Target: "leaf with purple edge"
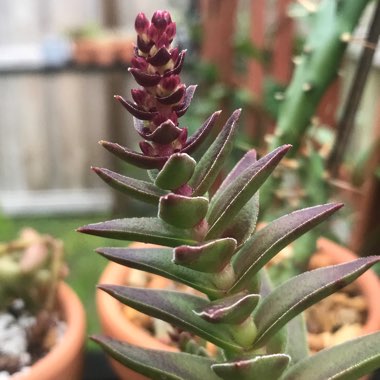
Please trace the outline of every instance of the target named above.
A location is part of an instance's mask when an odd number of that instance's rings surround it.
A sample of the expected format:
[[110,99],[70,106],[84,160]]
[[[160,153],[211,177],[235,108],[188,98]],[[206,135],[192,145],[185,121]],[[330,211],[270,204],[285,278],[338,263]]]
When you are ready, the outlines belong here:
[[192,157],[184,153],[173,153],[170,157],[157,175],[155,179],[155,185],[162,189],[170,190],[174,190],[187,183],[193,174],[196,162]]
[[172,70],[169,70],[164,73],[164,77],[167,77],[172,75],[176,75],[180,73],[181,71],[185,60],[186,50],[182,50],[179,54],[174,67]]
[[239,326],[224,324],[216,324],[208,322],[194,313],[193,310],[198,310],[206,307],[210,303],[207,299],[197,296],[181,292],[166,290],[157,290],[111,285],[99,285],[98,287],[111,295],[122,303],[150,316],[163,320],[185,330],[193,333],[213,343],[222,348],[233,351],[238,352],[247,347],[242,347],[234,340],[234,336],[239,330]]
[[114,172],[105,168],[92,167],[92,170],[106,183],[112,187],[137,199],[151,204],[158,205],[160,197],[166,194],[166,192],[153,184],[152,183],[128,177]]
[[158,217],[171,225],[183,228],[191,228],[197,225],[204,218],[207,213],[208,207],[208,199],[204,197],[190,197],[172,193],[166,195],[161,197],[159,202]]
[[139,69],[134,68],[130,68],[127,70],[131,73],[138,84],[144,87],[149,87],[158,85],[162,77],[158,74],[150,74],[146,73]]
[[186,90],[183,102],[177,106],[174,106],[174,109],[178,117],[180,117],[184,115],[187,111],[190,105],[196,89],[198,87],[195,85],[191,85],[186,88]]
[[291,359],[288,355],[282,354],[275,354],[273,355],[258,355],[250,359],[243,359],[230,362],[220,363],[212,365],[213,371],[220,377],[225,380],[237,379],[242,380],[251,380],[255,379],[262,380],[275,380],[279,379],[288,366]]
[[242,290],[254,275],[279,252],[293,241],[325,220],[335,212],[342,207],[342,204],[334,204],[332,203],[303,209],[296,211],[277,219],[255,233],[242,247],[234,257],[232,263],[238,279],[230,291],[231,292]]
[[134,116],[142,120],[152,120],[157,114],[158,116],[158,112],[154,112],[146,111],[141,108],[137,105],[129,101],[118,95],[115,95],[114,98],[120,102],[123,106],[126,109]]
[[380,368],[380,352],[379,348],[380,336],[380,332],[376,332],[371,334],[360,337],[321,351],[299,362],[287,370],[281,380],[316,380],[323,379],[346,380],[356,380]]
[[145,155],[131,150],[118,144],[105,141],[100,141],[101,145],[110,152],[124,161],[140,168],[147,169],[159,169],[163,166],[166,161],[168,157],[154,157]]
[[222,167],[230,153],[233,147],[233,139],[237,130],[237,122],[240,116],[241,110],[236,110],[230,117],[215,140],[203,155],[196,165],[194,174],[189,184],[194,188],[193,195],[196,196],[205,194],[214,182]]
[[225,268],[235,251],[237,245],[235,240],[230,238],[220,239],[206,242],[205,244],[194,246],[179,246],[174,249],[173,261],[174,263],[200,272],[213,273],[219,272]]
[[227,186],[221,193],[215,202],[211,201],[207,218],[210,228],[206,238],[210,239],[218,237],[226,228],[242,208],[253,196],[275,168],[283,157],[291,147],[290,145],[285,145],[276,149],[260,159],[237,176],[234,181]]
[[166,47],[161,47],[154,56],[150,57],[147,58],[147,60],[151,65],[156,66],[162,66],[166,64],[171,58],[171,54],[169,52]]
[[352,282],[373,265],[380,261],[380,257],[374,256],[361,258],[348,263],[316,269],[294,277],[275,289],[262,301],[255,311],[254,318],[258,331],[254,347],[262,347],[268,340],[272,336],[283,326],[290,320],[315,303],[335,292]]
[[137,241],[147,243],[158,244],[168,246],[176,246],[184,244],[196,244],[196,240],[193,231],[185,229],[180,229],[176,227],[172,226],[157,218],[141,217],[143,218],[134,218],[118,219],[97,223],[87,225],[79,228],[77,231],[82,233],[114,239]]
[[185,86],[180,86],[179,88],[169,95],[164,97],[156,97],[156,98],[161,104],[168,105],[173,105],[181,101],[186,92],[185,90]]
[[158,126],[152,131],[149,130],[149,128],[145,127],[144,122],[134,117],[134,126],[136,130],[139,134],[141,136],[146,140],[155,142],[161,144],[168,144],[172,142],[180,136],[182,129],[177,126],[169,119],[164,122]]
[[221,299],[211,302],[210,305],[203,309],[198,310],[194,310],[194,313],[206,320],[213,323],[222,323],[239,324],[243,323],[246,319],[251,317],[252,312],[257,305],[260,299],[260,295],[256,294],[248,294],[247,292],[244,292],[225,297]]
[[103,336],[92,336],[91,338],[103,348],[105,352],[125,366],[141,374],[153,379],[182,380],[197,380],[201,379],[214,380],[220,379],[211,369],[211,365],[216,364],[216,361],[205,357],[179,352],[172,352],[148,349],[136,346],[107,337]]
[[205,294],[211,299],[221,298],[224,295],[222,291],[215,286],[214,281],[214,276],[209,274],[198,272],[179,265],[173,265],[172,258],[173,249],[169,248],[99,248],[96,251],[106,258],[122,265],[147,272],[156,274],[187,285]]

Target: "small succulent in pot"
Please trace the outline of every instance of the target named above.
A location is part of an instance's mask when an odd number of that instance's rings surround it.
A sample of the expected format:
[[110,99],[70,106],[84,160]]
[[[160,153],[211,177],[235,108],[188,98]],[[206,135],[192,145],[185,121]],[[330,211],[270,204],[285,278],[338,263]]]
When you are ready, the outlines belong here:
[[56,329],[59,319],[57,305],[57,289],[59,282],[64,276],[66,271],[63,261],[63,243],[48,235],[42,235],[31,228],[24,228],[18,238],[9,242],[0,243],[0,371],[11,373],[18,372],[25,366],[29,366],[41,357],[45,355],[56,341]]
[[295,211],[276,220],[257,230],[256,225],[259,209],[259,189],[291,147],[284,144],[259,159],[253,149],[246,153],[211,195],[210,188],[214,183],[231,151],[241,110],[234,111],[218,134],[213,129],[220,112],[215,112],[193,136],[188,137],[186,128],[180,126],[179,119],[189,107],[196,86],[184,86],[180,78],[185,52],[172,47],[176,27],[167,11],[156,11],[150,22],[142,12],[136,18],[137,43],[130,71],[142,88],[132,91],[133,102],[116,97],[134,117],[134,127],[144,140],[140,144],[141,154],[115,143],[101,142],[105,148],[127,162],[149,171],[150,181],[141,181],[101,168],[94,168],[95,172],[111,186],[131,196],[157,206],[157,216],[111,220],[78,228],[80,232],[106,237],[162,245],[156,248],[101,248],[97,251],[108,259],[129,267],[160,275],[187,285],[197,290],[199,295],[176,291],[149,289],[100,284],[100,289],[137,310],[170,323],[188,336],[197,336],[218,346],[218,355],[211,355],[201,349],[194,350],[194,340],[191,352],[166,352],[144,349],[103,336],[93,337],[111,356],[136,371],[153,379],[354,379],[380,366],[379,332],[321,352],[313,356],[308,355],[302,313],[305,309],[351,282],[380,260],[376,255],[340,265],[313,270],[292,278],[277,288],[273,288],[264,266],[282,249],[323,221],[340,208],[342,204],[325,204]]

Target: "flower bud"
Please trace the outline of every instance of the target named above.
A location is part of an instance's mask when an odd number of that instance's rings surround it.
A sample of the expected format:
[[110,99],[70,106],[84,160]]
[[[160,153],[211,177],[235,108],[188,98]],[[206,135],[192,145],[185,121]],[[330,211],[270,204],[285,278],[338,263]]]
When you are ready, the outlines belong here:
[[162,32],[163,31],[164,31],[167,26],[171,23],[171,17],[169,12],[165,11],[157,11],[153,14],[152,21],[152,22],[157,29]]
[[150,23],[144,13],[140,12],[137,16],[135,20],[135,28],[136,32],[140,35],[146,32],[148,28]]

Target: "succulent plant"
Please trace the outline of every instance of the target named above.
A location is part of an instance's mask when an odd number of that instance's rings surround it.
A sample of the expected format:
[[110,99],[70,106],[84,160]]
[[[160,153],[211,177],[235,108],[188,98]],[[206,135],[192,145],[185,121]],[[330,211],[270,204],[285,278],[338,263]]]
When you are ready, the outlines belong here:
[[194,135],[188,138],[186,128],[180,127],[178,119],[186,112],[194,92],[195,86],[184,86],[179,77],[185,53],[171,47],[176,27],[167,11],[156,11],[150,22],[141,12],[136,19],[137,43],[131,73],[143,88],[132,92],[133,102],[116,97],[134,117],[134,126],[144,140],[140,145],[142,154],[115,143],[101,142],[105,148],[127,162],[148,170],[151,181],[141,181],[101,168],[93,168],[101,178],[115,188],[129,195],[158,207],[157,217],[126,218],[92,224],[79,228],[80,232],[116,239],[133,240],[161,245],[154,248],[101,248],[96,251],[108,259],[129,267],[156,274],[187,285],[198,291],[198,295],[177,291],[100,284],[101,289],[125,304],[142,312],[170,323],[179,330],[201,338],[219,347],[215,357],[196,345],[196,340],[183,339],[181,347],[187,352],[168,352],[145,349],[102,336],[93,337],[112,357],[136,371],[154,379],[328,379],[354,379],[380,366],[379,332],[343,344],[308,357],[302,311],[351,282],[380,260],[377,256],[362,258],[352,262],[305,272],[289,280],[279,287],[273,288],[264,267],[278,252],[338,210],[342,204],[326,204],[298,210],[273,221],[262,228],[256,228],[259,206],[259,189],[289,150],[291,145],[283,145],[258,159],[254,149],[246,153],[211,195],[210,188],[214,183],[231,151],[240,111],[235,111],[218,134],[213,129],[220,112],[214,113]]
[[25,303],[25,308],[31,312],[36,313],[43,310],[52,311],[56,306],[56,291],[59,280],[63,277],[65,271],[63,264],[63,247],[61,242],[48,235],[41,235],[31,228],[24,228],[17,239],[9,242],[0,243],[0,310],[6,310],[16,299],[20,299]]

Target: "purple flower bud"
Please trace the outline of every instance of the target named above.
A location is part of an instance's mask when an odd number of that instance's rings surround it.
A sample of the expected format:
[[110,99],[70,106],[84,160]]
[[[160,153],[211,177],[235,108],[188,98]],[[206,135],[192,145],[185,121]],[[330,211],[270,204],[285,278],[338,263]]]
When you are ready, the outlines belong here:
[[146,70],[148,66],[148,64],[146,60],[144,58],[140,57],[133,57],[131,61],[132,67],[142,70]]
[[140,35],[146,32],[148,28],[150,23],[144,13],[140,12],[137,16],[135,20],[135,28],[136,32]]
[[152,22],[156,28],[160,31],[164,31],[167,26],[171,23],[171,17],[169,12],[165,11],[156,11],[153,16],[152,18]]
[[159,36],[159,32],[157,28],[152,24],[148,27],[147,33],[150,40],[156,42]]
[[173,75],[169,77],[164,77],[161,81],[161,83],[160,83],[163,89],[167,92],[171,92],[175,90],[180,83],[181,81],[179,76],[177,75]]

